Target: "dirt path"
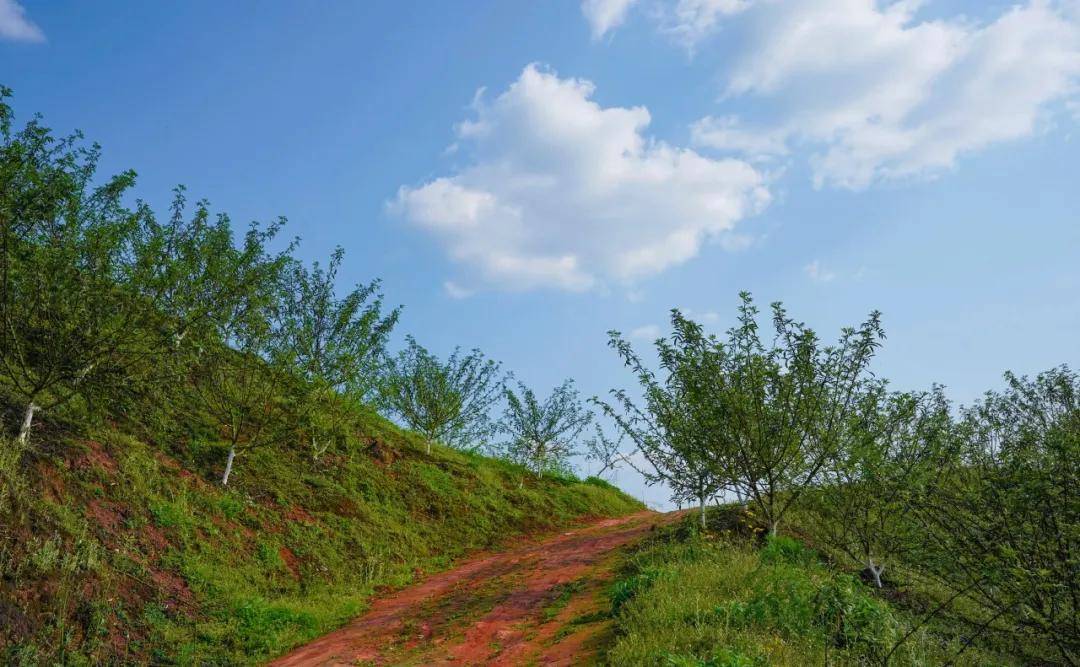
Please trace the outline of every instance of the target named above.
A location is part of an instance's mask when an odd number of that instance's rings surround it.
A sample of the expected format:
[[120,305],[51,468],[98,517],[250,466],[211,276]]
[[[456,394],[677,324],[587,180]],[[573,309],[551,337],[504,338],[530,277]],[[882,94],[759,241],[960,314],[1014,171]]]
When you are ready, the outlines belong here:
[[306,645],[270,664],[279,667],[338,665],[421,665],[444,664],[471,665],[562,665],[587,663],[610,623],[603,612],[609,607],[602,591],[617,564],[618,549],[641,538],[657,524],[671,520],[672,515],[645,512],[599,522],[542,539],[529,540],[509,550],[468,560],[458,567],[376,600],[367,612],[344,627]]

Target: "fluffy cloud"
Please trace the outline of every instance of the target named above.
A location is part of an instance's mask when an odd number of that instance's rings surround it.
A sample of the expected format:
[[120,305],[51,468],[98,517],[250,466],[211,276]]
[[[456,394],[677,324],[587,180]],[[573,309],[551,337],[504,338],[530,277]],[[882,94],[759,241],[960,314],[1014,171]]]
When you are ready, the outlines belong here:
[[27,18],[23,7],[15,0],[0,0],[0,38],[13,41],[40,42],[44,41],[45,37],[41,29]]
[[610,31],[616,28],[623,23],[630,8],[638,0],[582,0],[581,11],[589,24],[594,39],[601,39]]
[[760,2],[742,17],[750,47],[727,73],[725,103],[751,96],[758,104],[773,105],[773,121],[749,125],[735,115],[702,118],[693,128],[697,145],[758,156],[768,153],[778,156],[799,143],[809,147],[816,183],[860,189],[876,181],[924,176],[952,167],[959,156],[996,144],[1031,136],[1052,107],[1075,95],[1080,77],[1080,22],[1075,14],[1044,1],[1014,7],[983,26],[966,20],[916,20],[917,2],[896,2],[880,8],[875,0],[805,0],[795,3]]
[[469,282],[509,289],[549,287],[580,291],[615,282],[627,284],[693,258],[707,239],[725,240],[738,221],[761,210],[770,200],[763,174],[739,159],[712,159],[643,135],[651,120],[645,107],[602,107],[591,99],[594,84],[584,80],[560,77],[531,64],[509,88],[492,100],[476,99],[473,117],[457,125],[456,140],[469,166],[415,187],[401,187],[389,210],[439,238],[450,256],[464,268]]
[[[759,160],[793,153],[797,148],[808,154],[816,184],[861,189],[877,181],[925,177],[953,167],[958,158],[993,145],[1034,135],[1059,109],[1069,123],[1080,83],[1080,1],[1029,0],[981,23],[965,17],[925,19],[922,0],[658,0],[657,27],[691,47],[723,28],[732,53],[722,74],[723,88],[720,103],[729,112],[706,116],[691,126],[695,145]],[[737,110],[748,101],[755,109],[755,119],[747,121]]]

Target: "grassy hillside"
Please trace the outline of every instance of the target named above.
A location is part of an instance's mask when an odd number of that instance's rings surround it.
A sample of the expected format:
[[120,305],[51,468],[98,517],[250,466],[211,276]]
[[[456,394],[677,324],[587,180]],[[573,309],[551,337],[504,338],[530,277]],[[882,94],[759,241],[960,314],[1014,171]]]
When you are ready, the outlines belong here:
[[516,465],[439,447],[427,456],[422,442],[378,417],[369,414],[347,446],[315,463],[305,451],[291,448],[256,449],[240,459],[229,488],[215,483],[225,454],[221,444],[144,442],[113,426],[77,438],[58,431],[38,436],[33,448],[21,452],[11,441],[0,444],[0,663],[15,664],[132,662],[230,664],[257,662],[338,626],[362,610],[373,591],[406,584],[424,572],[444,568],[468,550],[495,546],[511,535],[554,527],[588,516],[611,516],[641,508],[637,502],[600,481],[556,477],[537,481]]
[[660,532],[632,556],[611,592],[616,633],[606,655],[608,665],[668,665],[682,667],[745,667],[771,665],[855,665],[887,663],[898,665],[961,664],[966,665],[1003,665],[1026,664],[1024,660],[1001,653],[1002,647],[964,646],[960,625],[950,627],[942,620],[917,628],[916,620],[936,602],[924,591],[892,586],[880,592],[860,580],[859,576],[789,537],[762,539],[763,528],[741,509],[722,508],[709,515],[709,531],[701,532],[693,516]]

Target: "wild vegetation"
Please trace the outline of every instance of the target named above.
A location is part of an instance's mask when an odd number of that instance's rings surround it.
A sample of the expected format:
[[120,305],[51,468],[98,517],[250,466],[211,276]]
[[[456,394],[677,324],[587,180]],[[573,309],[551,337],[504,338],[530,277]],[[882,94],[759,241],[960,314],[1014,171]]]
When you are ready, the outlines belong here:
[[[671,577],[625,619],[626,635],[613,650],[613,663],[670,660],[672,664],[800,664],[800,656],[832,654],[836,662],[936,663],[962,658],[975,662],[1076,664],[1080,657],[1080,377],[1065,365],[1031,378],[1007,374],[1005,391],[991,391],[973,405],[955,410],[940,386],[925,392],[894,392],[870,372],[870,362],[885,335],[875,312],[860,326],[843,330],[836,345],[823,345],[814,331],[791,319],[780,304],[772,305],[772,343],[764,343],[751,297],[743,293],[736,325],[721,339],[674,310],[671,336],[656,341],[659,371],[653,371],[616,331],[611,334],[612,345],[640,383],[640,401],[625,390],[613,390],[610,401],[595,399],[637,449],[647,480],[665,482],[678,500],[697,500],[698,531],[708,530],[707,503],[716,497],[735,501],[752,515],[766,547],[757,551],[759,539],[703,541],[703,536],[655,548],[645,561],[673,561],[653,571],[649,565],[627,585],[650,587],[660,571]],[[776,549],[802,549],[792,536],[811,542],[827,560],[830,570],[809,555],[796,572],[765,562]],[[949,620],[945,638],[926,639],[925,628]],[[821,608],[828,590],[843,598],[841,611]],[[836,578],[847,569],[868,582]],[[890,612],[883,600],[909,601]],[[844,614],[865,615],[872,627]],[[778,652],[769,643],[793,640]]]
[[[259,661],[336,627],[359,612],[376,589],[405,584],[424,571],[443,568],[468,550],[495,546],[511,535],[640,509],[640,504],[600,480],[579,481],[566,464],[576,433],[556,430],[525,468],[491,438],[502,428],[489,417],[506,390],[500,366],[477,351],[440,361],[411,338],[397,355],[387,349],[402,309],[386,306],[377,280],[339,292],[345,253],[338,248],[325,264],[305,264],[295,257],[297,242],[283,239],[285,220],[251,225],[238,236],[227,216],[213,214],[205,201],[191,206],[182,187],[162,220],[148,203],[132,199],[133,172],[102,180],[95,173],[100,151],[75,136],[57,139],[37,118],[17,128],[6,90],[0,92],[0,562],[0,664],[241,664]],[[487,444],[498,458],[477,454]],[[399,418],[402,429],[379,414]]]
[[890,664],[909,665],[961,664],[966,665],[1021,664],[1017,659],[979,647],[965,649],[963,636],[942,624],[922,624],[914,605],[933,601],[927,594],[912,594],[914,600],[883,596],[854,574],[847,573],[798,540],[787,536],[765,536],[765,523],[741,506],[709,508],[707,530],[701,529],[696,518],[662,531],[631,556],[610,594],[617,633],[606,654],[609,664],[662,664],[683,666],[834,665]]

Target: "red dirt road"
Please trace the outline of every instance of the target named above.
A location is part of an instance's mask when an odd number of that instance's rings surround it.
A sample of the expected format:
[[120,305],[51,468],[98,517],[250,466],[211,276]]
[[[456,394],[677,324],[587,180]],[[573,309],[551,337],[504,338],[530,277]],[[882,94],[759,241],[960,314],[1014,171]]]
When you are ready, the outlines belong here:
[[601,612],[608,607],[602,590],[617,563],[617,550],[640,539],[658,524],[670,521],[673,515],[643,512],[628,516],[606,520],[537,540],[527,540],[509,550],[468,560],[453,569],[376,600],[368,611],[346,626],[297,649],[270,664],[276,667],[343,665],[564,665],[588,663],[610,623]]

